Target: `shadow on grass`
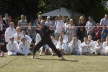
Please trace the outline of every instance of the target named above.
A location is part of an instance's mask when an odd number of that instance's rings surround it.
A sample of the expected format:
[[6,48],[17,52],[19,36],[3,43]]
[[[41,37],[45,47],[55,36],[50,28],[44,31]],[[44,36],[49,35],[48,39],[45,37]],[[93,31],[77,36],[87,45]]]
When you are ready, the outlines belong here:
[[66,60],[55,59],[51,59],[39,58],[34,58],[36,59],[46,61],[62,61],[73,62],[80,62],[77,60],[70,60],[66,59]]

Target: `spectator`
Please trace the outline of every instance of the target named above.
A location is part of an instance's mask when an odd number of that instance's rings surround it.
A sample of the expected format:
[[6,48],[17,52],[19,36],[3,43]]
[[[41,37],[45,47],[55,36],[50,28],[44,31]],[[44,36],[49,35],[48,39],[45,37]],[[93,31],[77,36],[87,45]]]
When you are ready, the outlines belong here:
[[55,25],[56,29],[55,32],[57,37],[59,37],[61,32],[64,31],[65,24],[63,20],[62,21],[62,16],[58,16],[58,20],[56,20]]
[[69,41],[68,36],[65,32],[62,32],[62,39],[63,37],[62,47],[64,54],[70,54],[70,50],[68,46]]
[[21,27],[16,27],[16,33],[14,34],[14,38],[17,43],[19,44],[19,43],[24,36],[22,32]]
[[18,43],[14,41],[14,37],[11,37],[7,45],[8,55],[12,56],[17,55],[18,49]]
[[80,46],[81,42],[77,37],[78,36],[74,36],[69,44],[70,49],[72,54],[79,55],[81,54]]
[[40,24],[41,20],[42,20],[42,16],[40,15],[39,14],[38,18],[33,21],[32,26],[38,26],[36,25]]
[[5,16],[3,17],[3,21],[5,25],[6,29],[8,27],[10,22],[9,23],[9,18],[8,13],[5,13]]
[[63,54],[63,50],[62,46],[63,42],[63,38],[62,35],[60,35],[58,40],[57,43],[56,48],[62,52]]
[[100,21],[100,25],[105,26],[103,25],[108,26],[108,15],[106,13],[104,17],[104,19],[103,17]]
[[28,23],[27,22],[26,16],[22,15],[21,14],[21,18],[18,22],[18,26],[19,26],[23,29],[25,30]]
[[32,40],[32,39],[29,35],[28,36],[24,30],[22,32],[23,37],[26,38],[28,45],[28,47],[30,47]]
[[89,54],[96,54],[95,43],[96,42],[92,40],[92,36],[90,35],[88,35],[88,44]]
[[101,39],[101,38],[102,26],[101,28],[99,23],[97,23],[95,28],[93,30],[93,36],[94,34],[93,39],[96,40]]
[[106,37],[106,41],[104,42],[103,43],[103,47],[102,54],[104,55],[108,55],[108,37]]
[[22,38],[19,44],[18,53],[21,54],[25,55],[26,56],[31,53],[30,51],[30,47],[28,45],[26,38]]
[[3,20],[1,14],[0,16],[0,43],[4,43],[5,42],[4,39],[4,30],[5,32]]
[[2,30],[2,33],[4,29],[4,25],[3,20],[1,14],[0,17],[0,34]]
[[103,49],[101,39],[98,39],[95,44],[96,54],[101,54],[102,52],[102,47]]
[[45,20],[45,25],[51,27],[49,26],[53,26],[53,24],[50,18],[50,16],[48,16],[46,22]]
[[88,17],[88,21],[87,21],[85,26],[88,36],[90,34],[91,35],[93,31],[94,27],[92,26],[95,26],[96,23],[95,22],[91,17]]
[[76,36],[76,32],[77,28],[76,27],[73,19],[70,19],[68,26],[67,24],[66,33],[68,34],[69,42],[70,42],[73,36]]
[[16,31],[14,27],[14,22],[10,22],[9,27],[6,29],[5,34],[5,42],[7,42],[8,43],[10,39],[16,32]]
[[86,35],[87,37],[87,33],[85,28],[86,20],[84,16],[80,16],[79,21],[78,27],[79,26],[77,29],[77,35],[79,40],[83,41],[83,39]]
[[36,26],[32,26],[32,22],[29,22],[28,27],[27,33],[32,39],[34,42],[36,33],[35,30]]
[[108,27],[104,26],[103,27],[101,35],[101,40],[104,41],[105,41],[105,40],[108,35]]
[[84,41],[82,42],[80,46],[81,48],[81,53],[82,55],[86,55],[89,54],[89,50],[88,43],[88,38],[86,37],[84,37]]

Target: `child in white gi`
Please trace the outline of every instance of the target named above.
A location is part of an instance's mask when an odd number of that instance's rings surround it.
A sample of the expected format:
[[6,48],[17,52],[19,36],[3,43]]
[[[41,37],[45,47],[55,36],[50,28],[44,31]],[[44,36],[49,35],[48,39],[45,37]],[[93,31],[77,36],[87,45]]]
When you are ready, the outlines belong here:
[[95,43],[96,42],[92,40],[92,36],[90,35],[88,35],[88,43],[89,53],[92,54],[96,54]]
[[102,52],[103,46],[102,48],[102,43],[100,39],[98,39],[95,43],[96,54],[101,54]]
[[103,41],[103,45],[102,54],[104,55],[108,55],[108,37],[106,37],[106,41],[104,43]]
[[89,48],[88,50],[88,38],[86,37],[84,37],[84,41],[82,42],[80,46],[81,48],[81,54],[84,55],[88,54],[89,50],[88,52]]
[[19,44],[18,52],[21,54],[25,55],[26,56],[31,53],[29,49],[30,49],[27,42],[26,38],[22,38],[20,43]]
[[69,44],[70,50],[72,54],[79,55],[81,54],[81,50],[80,47],[81,41],[76,38],[78,37],[74,36]]
[[10,38],[10,40],[7,45],[8,55],[14,56],[12,55],[17,55],[18,49],[18,44],[15,40],[14,42],[14,37]]
[[56,48],[62,52],[63,52],[62,43],[63,45],[63,38],[60,34],[58,41],[57,42]]
[[69,40],[68,39],[68,35],[64,32],[62,32],[62,39],[63,37],[62,47],[64,54],[70,54],[70,49],[68,45]]

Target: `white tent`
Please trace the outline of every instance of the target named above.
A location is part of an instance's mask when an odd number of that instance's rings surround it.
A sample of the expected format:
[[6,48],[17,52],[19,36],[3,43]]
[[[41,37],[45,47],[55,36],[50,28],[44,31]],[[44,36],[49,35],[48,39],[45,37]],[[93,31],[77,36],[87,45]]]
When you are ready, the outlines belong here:
[[70,18],[71,14],[66,8],[61,8],[59,9],[58,9],[51,11],[47,13],[42,14],[42,16],[59,16],[57,15],[64,16],[69,16]]
[[66,16],[74,18],[75,16],[79,16],[82,15],[76,12],[73,12],[65,8],[61,8],[59,9],[58,9],[51,11],[47,13],[42,14],[41,16],[58,16],[58,15],[62,16]]

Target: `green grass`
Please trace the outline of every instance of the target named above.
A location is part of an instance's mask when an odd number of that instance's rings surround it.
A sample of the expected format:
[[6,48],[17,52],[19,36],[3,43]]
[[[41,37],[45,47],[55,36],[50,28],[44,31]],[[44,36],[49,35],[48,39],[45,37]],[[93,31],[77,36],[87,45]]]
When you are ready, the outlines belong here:
[[61,61],[57,58],[59,57],[53,56],[43,56],[39,57],[42,59],[33,59],[29,57],[31,56],[24,57],[26,56],[8,56],[1,58],[0,56],[0,72],[108,72],[108,57],[106,56],[65,56],[66,59],[67,57],[67,61]]

